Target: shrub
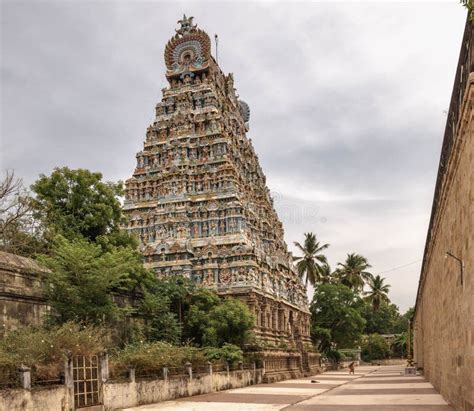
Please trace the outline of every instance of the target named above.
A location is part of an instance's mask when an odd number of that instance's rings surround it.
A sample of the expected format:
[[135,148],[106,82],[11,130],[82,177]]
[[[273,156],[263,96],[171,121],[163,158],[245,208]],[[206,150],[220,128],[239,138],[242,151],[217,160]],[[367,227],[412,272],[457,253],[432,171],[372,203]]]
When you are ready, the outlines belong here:
[[109,333],[102,328],[91,326],[84,326],[72,322],[68,322],[59,327],[49,329],[42,327],[29,327],[23,328],[6,335],[4,339],[0,341],[0,368],[16,369],[22,364],[31,368],[37,378],[42,379],[56,379],[63,370],[64,359],[69,355],[83,355],[96,354],[106,349],[109,345]]
[[236,299],[230,298],[221,300],[215,295],[207,291],[198,293],[194,296],[192,304],[189,311],[187,322],[185,329],[185,335],[189,337],[193,336],[196,343],[208,346],[221,347],[225,343],[233,344],[242,347],[250,341],[252,337],[251,331],[254,323],[254,317],[246,305],[242,302]]
[[238,346],[231,344],[226,343],[220,348],[209,347],[205,351],[205,355],[208,360],[212,362],[217,361],[226,361],[231,364],[243,360],[243,352]]
[[332,350],[326,350],[326,357],[330,360],[336,363],[339,363],[343,357],[340,351],[330,349]]
[[134,366],[137,370],[142,369],[156,369],[164,367],[178,367],[184,365],[187,361],[196,366],[207,364],[207,359],[203,350],[195,347],[187,346],[174,346],[165,342],[143,342],[126,346],[122,349],[111,352],[110,361],[111,368],[120,369],[125,369],[129,366]]
[[361,353],[363,361],[370,362],[368,361],[383,359],[387,358],[390,354],[390,349],[388,344],[382,336],[378,334],[370,334],[364,342],[362,346],[362,351]]

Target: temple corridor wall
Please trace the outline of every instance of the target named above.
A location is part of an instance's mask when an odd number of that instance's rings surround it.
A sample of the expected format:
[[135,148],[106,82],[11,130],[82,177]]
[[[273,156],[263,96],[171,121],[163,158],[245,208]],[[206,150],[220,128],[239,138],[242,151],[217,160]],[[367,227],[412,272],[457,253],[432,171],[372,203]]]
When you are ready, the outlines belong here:
[[[472,411],[474,406],[474,155],[474,127],[473,114],[474,92],[474,73],[471,74],[464,89],[459,107],[459,116],[453,134],[449,158],[442,174],[438,175],[440,190],[435,196],[435,201],[418,293],[414,324],[414,355],[418,367],[422,367],[425,376],[457,410]],[[461,271],[461,262],[446,253],[448,252],[461,259],[465,268]]]

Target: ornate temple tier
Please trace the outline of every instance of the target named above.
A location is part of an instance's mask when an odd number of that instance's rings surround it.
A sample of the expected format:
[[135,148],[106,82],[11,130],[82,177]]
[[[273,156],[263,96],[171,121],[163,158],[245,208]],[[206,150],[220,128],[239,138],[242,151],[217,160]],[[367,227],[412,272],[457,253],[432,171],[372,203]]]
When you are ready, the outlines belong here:
[[148,128],[143,150],[137,153],[137,165],[132,177],[126,183],[126,197],[124,209],[128,219],[128,229],[140,238],[146,266],[154,270],[158,276],[183,275],[208,288],[215,289],[221,296],[230,295],[245,301],[256,317],[255,333],[260,339],[277,343],[304,343],[309,341],[309,313],[305,289],[294,269],[292,258],[283,239],[283,228],[274,209],[265,178],[251,142],[246,136],[250,111],[248,105],[236,97],[232,73],[225,76],[211,55],[209,36],[194,25],[191,18],[184,16],[175,35],[168,43],[165,50],[166,74],[170,86],[162,90],[163,98],[156,106],[156,118]]

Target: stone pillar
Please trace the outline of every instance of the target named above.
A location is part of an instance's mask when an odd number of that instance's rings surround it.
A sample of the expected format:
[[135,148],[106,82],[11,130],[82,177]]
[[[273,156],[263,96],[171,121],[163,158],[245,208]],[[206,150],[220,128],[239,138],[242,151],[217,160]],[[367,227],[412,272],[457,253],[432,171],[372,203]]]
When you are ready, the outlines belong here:
[[67,401],[69,405],[68,410],[75,410],[74,397],[74,392],[73,388],[74,384],[73,375],[73,366],[72,355],[68,351],[64,364],[64,383],[66,387],[67,391]]
[[103,352],[100,357],[100,369],[102,382],[104,382],[108,381],[109,377],[109,369],[108,358],[108,354],[107,352]]
[[163,379],[166,380],[168,379],[168,369],[167,367],[163,367],[162,372],[163,370]]
[[129,366],[128,371],[129,382],[134,383],[136,382],[136,370],[134,366]]
[[188,374],[190,381],[192,380],[192,364],[190,362],[186,362],[185,366],[187,374]]
[[20,374],[20,378],[22,386],[22,388],[29,390],[31,389],[31,369],[25,365],[21,365],[19,369]]
[[209,360],[207,363],[208,371],[208,372],[212,377],[213,371],[212,363]]

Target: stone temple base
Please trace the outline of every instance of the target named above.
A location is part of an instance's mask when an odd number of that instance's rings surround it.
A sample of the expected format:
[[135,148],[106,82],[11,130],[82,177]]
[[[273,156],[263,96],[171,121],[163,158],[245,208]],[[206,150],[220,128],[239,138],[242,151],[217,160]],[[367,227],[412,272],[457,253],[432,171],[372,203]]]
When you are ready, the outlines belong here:
[[310,335],[310,313],[284,300],[269,294],[262,293],[254,288],[248,287],[233,287],[226,290],[218,289],[216,290],[219,295],[224,298],[227,296],[238,299],[245,303],[249,308],[255,318],[255,325],[253,331],[257,340],[265,345],[265,348],[278,349],[285,351],[296,349],[300,351],[304,351],[304,345],[311,344]]
[[282,380],[300,378],[315,375],[322,372],[323,368],[320,363],[320,354],[307,352],[272,350],[263,351],[252,353],[253,358],[260,363],[264,370],[263,382],[272,383]]

